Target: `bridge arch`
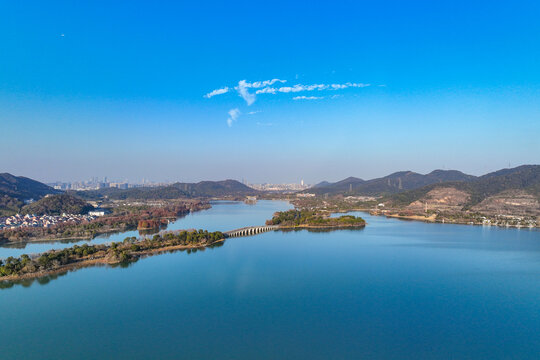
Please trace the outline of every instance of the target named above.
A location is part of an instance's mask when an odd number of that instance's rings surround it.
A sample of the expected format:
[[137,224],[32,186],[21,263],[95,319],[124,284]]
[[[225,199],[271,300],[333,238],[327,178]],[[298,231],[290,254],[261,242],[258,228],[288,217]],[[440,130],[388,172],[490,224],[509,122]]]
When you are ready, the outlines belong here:
[[266,225],[264,226],[254,226],[237,229],[225,232],[224,233],[226,237],[231,237],[250,236],[278,229],[280,227],[276,225]]

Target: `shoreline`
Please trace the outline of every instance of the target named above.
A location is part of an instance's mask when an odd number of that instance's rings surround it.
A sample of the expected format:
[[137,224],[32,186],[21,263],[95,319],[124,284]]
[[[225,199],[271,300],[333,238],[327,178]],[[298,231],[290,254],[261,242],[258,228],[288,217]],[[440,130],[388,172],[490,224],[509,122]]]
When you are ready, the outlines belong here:
[[359,224],[351,225],[353,224],[339,225],[320,225],[322,226],[314,225],[308,225],[302,224],[304,225],[286,226],[281,226],[277,229],[279,230],[296,229],[330,229],[351,228],[361,228],[365,227],[367,223],[363,223],[365,224]]
[[25,280],[36,279],[52,275],[74,271],[84,268],[101,265],[110,265],[108,266],[118,265],[124,263],[131,263],[146,257],[172,251],[179,251],[183,250],[207,248],[217,244],[223,243],[226,239],[224,238],[208,244],[178,245],[166,246],[149,250],[131,252],[133,259],[126,262],[118,261],[109,261],[105,255],[98,258],[90,255],[85,258],[77,260],[71,263],[65,265],[61,265],[59,268],[46,271],[42,271],[31,273],[27,273],[20,275],[12,275],[0,277],[0,282],[11,282]]
[[384,216],[388,218],[392,218],[404,220],[416,221],[420,221],[426,223],[442,224],[455,225],[467,225],[474,226],[493,227],[502,228],[525,229],[540,229],[540,226],[535,226],[511,225],[487,224],[471,222],[463,221],[441,221],[434,219],[425,218],[419,215],[410,215],[388,214],[369,214],[375,216]]
[[383,216],[389,218],[404,220],[417,221],[428,223],[438,224],[461,225],[469,225],[491,227],[503,228],[526,229],[540,229],[540,225],[534,227],[519,225],[510,225],[490,224],[476,223],[468,221],[441,221],[436,219],[436,214],[426,217],[422,215],[400,215],[397,213],[386,213],[374,212],[373,209],[359,208],[345,210],[341,209],[329,212],[338,214],[354,212],[363,212],[373,216]]
[[[116,228],[99,231],[87,236],[79,236],[57,237],[29,237],[14,241],[9,240],[5,241],[0,241],[0,246],[32,243],[47,242],[59,242],[67,240],[74,240],[81,241],[88,240],[90,241],[100,236],[109,234],[112,235],[124,232],[131,231],[143,231],[154,230],[153,228],[147,229],[140,229],[136,226],[128,226],[125,228]],[[193,212],[196,212],[210,209],[212,204],[208,203],[209,207],[202,207],[198,209],[193,210],[189,210],[187,213],[176,216],[174,221],[176,221],[182,217],[186,216]]]
[[518,225],[487,224],[469,221],[441,221],[436,219],[436,214],[432,214],[431,216],[427,217],[420,215],[401,215],[394,213],[373,213],[372,210],[350,210],[353,211],[359,211],[366,212],[373,216],[383,216],[387,218],[392,218],[396,219],[414,221],[418,221],[426,223],[440,224],[457,225],[469,225],[474,226],[493,227],[502,228],[525,229],[540,229],[540,225],[535,227],[528,226]]
[[[166,252],[194,249],[201,249],[215,246],[217,244],[223,244],[227,238],[224,237],[210,242],[205,241],[200,243],[185,245],[180,244],[158,247],[145,250],[135,250],[129,251],[129,256],[128,260],[121,260],[117,258],[110,258],[108,251],[111,247],[106,247],[96,253],[92,253],[84,257],[73,260],[66,264],[60,265],[56,268],[52,269],[0,277],[0,283],[4,282],[9,283],[23,280],[36,279],[58,274],[65,273],[88,267],[102,265],[108,265],[112,266],[124,263],[129,264],[145,257]],[[359,224],[348,224],[316,225],[304,224],[293,226],[280,226],[278,230],[324,230],[353,229],[360,229],[366,227],[366,222]],[[51,251],[36,255],[34,259],[51,252]],[[139,243],[145,240],[140,239]],[[52,253],[56,252],[52,249]]]
[[[20,275],[12,275],[0,277],[0,282],[11,282],[23,280],[37,279],[48,276],[67,272],[89,267],[101,265],[115,265],[122,264],[122,261],[112,261],[107,258],[106,254],[103,254],[97,258],[91,255],[81,259],[76,260],[66,265],[62,265],[58,268],[46,271],[42,271],[31,273],[27,273]],[[124,263],[130,263],[135,262],[145,257],[159,254],[171,251],[178,251],[192,249],[198,249],[211,247],[217,244],[223,244],[227,238],[223,238],[211,243],[187,245],[178,245],[166,246],[154,249],[139,251],[135,251],[129,254],[134,258]],[[329,230],[358,228],[364,228],[366,223],[359,225],[329,225],[323,226],[309,225],[287,226],[279,227],[279,230],[301,230],[305,229],[324,230]]]
[[120,233],[126,231],[134,231],[138,229],[134,228],[128,228],[124,229],[116,228],[115,229],[111,229],[97,233],[93,234],[93,236],[83,236],[61,237],[39,237],[33,238],[33,237],[20,240],[21,241],[12,241],[0,242],[0,246],[9,245],[13,245],[29,243],[37,243],[44,242],[42,243],[55,242],[59,242],[67,240],[75,240],[79,241],[86,240],[92,240],[100,236],[109,234]]

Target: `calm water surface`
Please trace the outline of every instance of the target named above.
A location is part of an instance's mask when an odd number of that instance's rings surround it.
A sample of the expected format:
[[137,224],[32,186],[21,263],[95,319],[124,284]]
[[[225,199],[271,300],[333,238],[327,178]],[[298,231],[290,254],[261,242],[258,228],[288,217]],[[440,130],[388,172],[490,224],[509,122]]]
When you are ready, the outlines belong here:
[[[287,202],[271,201],[259,201],[256,206],[246,204],[242,202],[232,202],[218,201],[212,203],[213,208],[189,214],[168,225],[167,230],[192,229],[205,229],[211,231],[225,231],[252,225],[264,225],[265,221],[270,218],[275,211],[284,211],[293,207]],[[123,241],[126,237],[139,236],[139,232],[137,230],[113,234],[107,234],[99,236],[91,240],[67,240],[51,242],[37,242],[21,243],[6,245],[0,245],[0,259],[4,259],[10,256],[18,257],[24,254],[35,254],[44,252],[53,249],[61,249],[84,244],[100,244]],[[230,216],[238,213],[239,216]]]
[[[536,231],[410,222],[361,214],[368,222],[366,229],[317,233],[305,231],[271,232],[249,237],[228,239],[222,247],[189,254],[180,252],[143,259],[125,268],[96,267],[71,272],[47,283],[34,282],[0,290],[1,358],[12,359],[337,359],[381,358],[420,359],[538,359],[540,349],[540,232]],[[252,224],[261,224],[275,211],[289,208],[287,204],[276,202],[259,202],[255,207],[242,204],[220,204],[211,209],[180,220],[172,226],[226,230]]]

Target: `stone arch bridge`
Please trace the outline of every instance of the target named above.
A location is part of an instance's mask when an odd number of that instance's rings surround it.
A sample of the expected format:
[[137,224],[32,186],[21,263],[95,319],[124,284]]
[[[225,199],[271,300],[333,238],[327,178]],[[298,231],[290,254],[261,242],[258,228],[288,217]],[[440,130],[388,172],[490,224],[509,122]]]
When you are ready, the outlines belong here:
[[263,226],[251,226],[225,232],[224,233],[224,234],[227,238],[232,237],[238,237],[255,235],[261,233],[275,230],[279,228],[279,226],[277,225],[267,225]]

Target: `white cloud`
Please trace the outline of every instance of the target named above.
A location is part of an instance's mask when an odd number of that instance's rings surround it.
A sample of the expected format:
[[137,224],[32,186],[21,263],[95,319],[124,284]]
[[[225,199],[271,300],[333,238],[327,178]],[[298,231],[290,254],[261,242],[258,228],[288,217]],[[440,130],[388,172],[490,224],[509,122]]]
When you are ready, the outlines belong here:
[[[245,100],[248,106],[252,105],[256,100],[256,95],[263,94],[290,93],[331,90],[334,91],[343,90],[349,88],[360,88],[372,86],[370,84],[360,83],[354,83],[348,82],[340,84],[297,84],[290,86],[273,87],[272,85],[279,83],[285,83],[288,81],[275,78],[270,80],[258,81],[250,83],[246,80],[242,80],[238,82],[238,85],[233,88],[226,87],[214,90],[203,97],[207,98],[226,93],[233,90],[237,91],[239,95]],[[292,98],[296,100],[305,98],[299,97],[296,98]],[[254,89],[254,92],[250,92],[250,89]]]
[[263,93],[265,92],[261,90],[257,90],[254,94],[249,92],[249,88],[258,89],[260,88],[271,89],[267,87],[279,82],[282,83],[286,83],[286,80],[276,79],[261,81],[250,83],[244,80],[239,81],[238,85],[234,89],[238,91],[239,95],[245,100],[248,106],[254,103],[256,99],[256,94]]
[[280,88],[270,87],[266,87],[262,89],[256,91],[256,94],[265,94],[263,93],[276,94],[277,92],[286,93],[291,93],[309,91],[337,90],[341,90],[349,88],[358,88],[370,86],[370,84],[356,83],[352,83],[348,82],[343,84],[309,84],[311,85],[297,84],[292,86],[278,87]]
[[217,95],[224,94],[230,91],[228,87],[224,87],[224,88],[214,90],[209,93],[203,96],[206,98],[210,98]]
[[371,84],[359,83],[347,83],[350,87],[354,87],[359,88],[367,87],[371,86]]
[[[259,81],[251,83],[244,80],[239,81],[237,86],[233,88],[225,87],[218,89],[216,89],[204,95],[205,98],[210,98],[214,96],[224,94],[229,92],[232,90],[236,90],[241,97],[245,100],[248,106],[254,103],[256,99],[256,95],[249,92],[249,88],[258,89],[270,86],[276,83],[284,83],[287,81],[275,78],[270,80]],[[260,93],[258,91],[255,93]]]
[[322,99],[325,97],[308,96],[295,96],[297,97],[293,97],[293,100],[317,100]]
[[281,87],[276,90],[283,93],[297,92],[319,90],[324,90],[328,88],[328,85],[320,84],[306,85],[298,84],[291,87]]
[[228,113],[229,116],[227,120],[227,123],[229,127],[232,127],[233,122],[236,122],[239,117],[241,113],[239,109],[237,108],[236,108],[229,110]]
[[261,111],[250,111],[252,112],[248,112],[247,115],[254,115],[255,114],[263,112]]
[[249,87],[258,88],[264,87],[266,86],[270,86],[277,82],[284,83],[286,82],[286,80],[276,79],[271,79],[273,80],[268,80],[264,81],[254,82],[250,84],[251,86]]
[[248,91],[248,90],[251,86],[252,85],[245,80],[241,80],[236,88],[239,94],[246,102],[248,106],[249,106],[255,102],[256,96]]
[[260,94],[269,93],[274,94],[278,91],[276,90],[278,89],[270,87],[266,87],[262,89],[256,91],[256,94]]

